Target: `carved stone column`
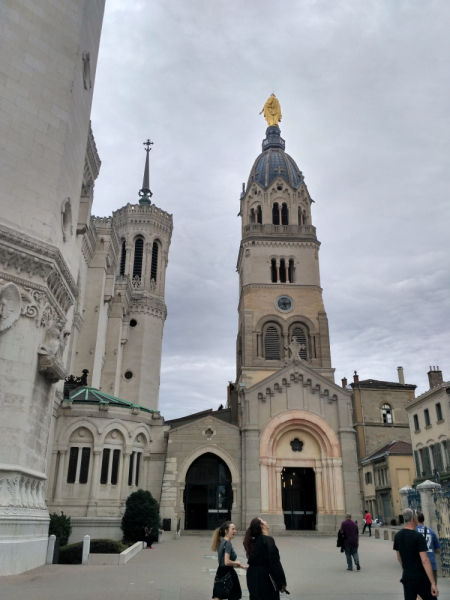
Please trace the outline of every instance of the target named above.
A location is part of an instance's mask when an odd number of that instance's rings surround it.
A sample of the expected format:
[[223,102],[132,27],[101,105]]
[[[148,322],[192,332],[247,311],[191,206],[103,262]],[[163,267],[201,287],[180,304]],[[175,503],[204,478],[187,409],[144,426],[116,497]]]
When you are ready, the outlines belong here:
[[56,489],[55,496],[55,502],[61,501],[62,497],[62,487],[64,479],[65,471],[65,458],[68,450],[60,450],[59,453],[60,454],[59,461],[57,479]]
[[277,513],[282,514],[283,514],[282,499],[282,487],[281,476],[282,468],[281,466],[277,466],[275,467],[276,479],[276,509]]
[[128,484],[128,478],[130,462],[131,450],[125,450],[124,453],[123,470],[122,474],[121,495],[121,499],[125,499],[129,496],[130,490]]
[[315,475],[316,490],[317,506],[317,512],[320,514],[324,512],[323,497],[322,469],[321,467],[314,467]]

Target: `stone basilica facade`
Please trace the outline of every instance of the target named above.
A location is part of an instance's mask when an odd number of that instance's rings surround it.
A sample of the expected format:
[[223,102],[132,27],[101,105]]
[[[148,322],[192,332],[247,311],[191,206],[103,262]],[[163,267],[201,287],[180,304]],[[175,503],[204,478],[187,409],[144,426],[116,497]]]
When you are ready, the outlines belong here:
[[7,11],[4,25],[16,34],[5,39],[0,66],[8,85],[1,87],[2,173],[0,180],[0,484],[0,575],[18,573],[45,563],[50,510],[72,516],[74,542],[85,536],[121,538],[120,522],[127,496],[137,488],[149,489],[160,503],[162,518],[171,519],[171,529],[211,529],[230,517],[240,530],[256,515],[263,515],[276,533],[288,529],[335,531],[346,509],[362,519],[351,389],[334,384],[327,319],[320,286],[319,247],[311,209],[312,201],[300,170],[287,153],[278,125],[270,125],[239,202],[243,233],[238,256],[239,290],[236,382],[228,387],[226,407],[167,421],[160,415],[158,401],[163,327],[167,314],[164,296],[166,271],[173,226],[172,216],[152,203],[148,174],[148,154],[139,201],[127,204],[108,217],[91,217],[94,185],[101,166],[89,122],[104,2],[59,2],[72,16],[62,28],[55,10],[33,16],[25,4],[17,3],[21,16]]

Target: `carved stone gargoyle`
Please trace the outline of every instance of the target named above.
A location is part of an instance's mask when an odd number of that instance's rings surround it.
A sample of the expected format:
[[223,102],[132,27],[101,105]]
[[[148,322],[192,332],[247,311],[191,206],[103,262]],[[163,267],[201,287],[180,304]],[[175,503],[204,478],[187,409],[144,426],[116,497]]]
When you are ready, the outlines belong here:
[[39,358],[38,369],[50,383],[55,383],[66,378],[67,373],[63,364],[62,360],[64,349],[67,343],[69,332],[63,330],[64,323],[58,320],[53,322],[47,330],[44,342],[38,349]]

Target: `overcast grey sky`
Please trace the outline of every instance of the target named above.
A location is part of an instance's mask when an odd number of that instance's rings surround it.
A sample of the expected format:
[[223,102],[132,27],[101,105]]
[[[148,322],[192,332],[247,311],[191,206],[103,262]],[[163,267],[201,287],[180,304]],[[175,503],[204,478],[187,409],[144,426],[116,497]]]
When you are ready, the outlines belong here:
[[302,169],[313,200],[313,220],[321,244],[320,261],[324,301],[330,324],[332,359],[337,382],[357,370],[361,377],[397,381],[397,366],[403,365],[407,382],[417,384],[419,393],[426,391],[428,365],[439,365],[450,381],[449,336],[449,191],[450,3],[440,1],[364,0],[282,0],[107,0],[96,80],[92,123],[103,166],[95,188],[94,214],[107,215],[128,202],[135,203],[141,186],[145,154],[142,143],[149,136],[154,142],[151,158],[151,187],[155,204],[174,215],[174,229],[167,273],[166,301],[169,310],[164,332],[160,409],[167,419],[226,403],[226,384],[235,377],[238,286],[236,263],[240,241],[239,194],[264,139],[266,124],[259,112],[273,90],[283,106],[281,129],[287,151]]

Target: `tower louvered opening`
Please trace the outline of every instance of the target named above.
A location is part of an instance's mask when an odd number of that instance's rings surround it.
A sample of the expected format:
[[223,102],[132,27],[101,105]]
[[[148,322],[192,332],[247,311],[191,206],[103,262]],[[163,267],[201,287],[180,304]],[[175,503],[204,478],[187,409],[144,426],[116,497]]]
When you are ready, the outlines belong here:
[[272,223],[275,225],[279,225],[280,223],[280,215],[279,206],[277,202],[275,202],[273,206],[272,213]]
[[285,259],[281,259],[280,262],[280,282],[285,283],[286,283],[286,266]]
[[269,326],[266,331],[265,336],[265,360],[280,360],[280,346],[279,335],[277,329],[273,326]]
[[289,261],[289,281],[290,283],[294,283],[294,262],[291,258]]
[[277,272],[276,261],[277,260],[273,259],[271,261],[271,281],[275,283],[277,282]]
[[281,213],[282,221],[282,225],[288,225],[289,223],[289,216],[288,207],[286,203],[283,203],[282,206]]
[[260,205],[259,207],[258,205],[256,214],[257,218],[257,223],[262,224],[262,209]]
[[301,346],[299,353],[300,358],[304,360],[307,360],[307,341],[306,336],[304,330],[300,327],[295,327],[293,331],[293,336]]
[[121,249],[120,268],[120,275],[125,275],[126,255],[126,242],[122,241]]
[[157,280],[158,260],[159,247],[157,242],[153,242],[152,250],[151,271],[151,279],[155,280],[156,281]]
[[142,273],[143,253],[144,241],[142,238],[138,238],[135,243],[134,259],[133,268],[133,278],[137,276],[137,277],[141,277]]

